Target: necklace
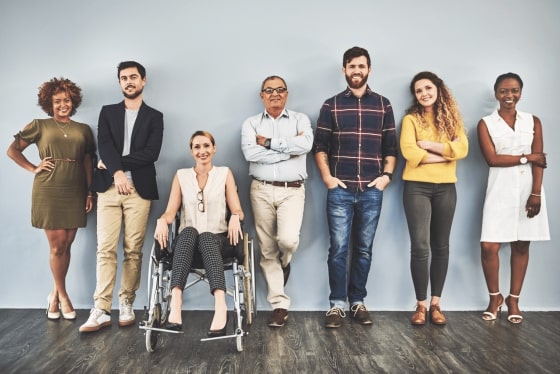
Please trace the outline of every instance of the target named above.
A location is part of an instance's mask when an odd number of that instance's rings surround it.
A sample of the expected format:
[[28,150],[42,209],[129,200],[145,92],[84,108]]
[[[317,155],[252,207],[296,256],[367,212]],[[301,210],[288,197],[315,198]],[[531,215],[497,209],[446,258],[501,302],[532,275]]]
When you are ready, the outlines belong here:
[[64,130],[71,123],[69,122],[65,123],[65,125],[62,125],[54,119],[54,116],[53,119],[57,126],[63,134],[66,139],[68,135],[67,134]]

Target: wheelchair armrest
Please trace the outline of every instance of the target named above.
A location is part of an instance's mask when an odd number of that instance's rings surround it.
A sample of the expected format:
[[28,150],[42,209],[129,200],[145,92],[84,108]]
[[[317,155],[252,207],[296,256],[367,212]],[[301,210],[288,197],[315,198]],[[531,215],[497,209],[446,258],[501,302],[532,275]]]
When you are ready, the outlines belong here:
[[155,240],[154,245],[154,253],[158,262],[163,258],[170,257],[171,257],[171,254],[168,248],[162,248],[159,243],[159,241]]

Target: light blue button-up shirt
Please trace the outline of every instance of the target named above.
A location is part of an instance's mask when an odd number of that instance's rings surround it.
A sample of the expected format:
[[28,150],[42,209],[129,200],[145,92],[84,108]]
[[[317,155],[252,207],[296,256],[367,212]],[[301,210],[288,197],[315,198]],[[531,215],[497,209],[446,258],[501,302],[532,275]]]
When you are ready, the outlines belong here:
[[[306,162],[306,155],[311,149],[313,142],[313,132],[310,121],[307,115],[289,110],[284,109],[281,115],[275,119],[266,112],[260,113],[245,120],[242,126],[242,150],[246,160],[250,162],[249,174],[258,180],[287,182],[307,179]],[[271,139],[270,150],[256,143],[256,135],[261,135]]]

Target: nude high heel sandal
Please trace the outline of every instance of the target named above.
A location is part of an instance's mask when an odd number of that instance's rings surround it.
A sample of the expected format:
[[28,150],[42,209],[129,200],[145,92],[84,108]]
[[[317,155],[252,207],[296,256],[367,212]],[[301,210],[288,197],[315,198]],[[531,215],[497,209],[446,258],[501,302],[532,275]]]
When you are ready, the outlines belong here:
[[490,306],[482,313],[482,319],[486,321],[493,321],[497,319],[497,317],[501,315],[501,311],[504,301],[504,299],[500,292],[495,292],[497,293],[489,293],[490,296],[498,296],[498,300],[499,302],[497,307],[495,311],[493,311],[493,312],[489,310]]
[[508,307],[508,314],[507,318],[510,323],[515,324],[521,324],[523,320],[523,316],[519,314],[511,314],[510,310],[511,310],[510,306],[510,302],[511,298],[519,299],[519,295],[517,295],[509,294],[509,295],[505,300],[506,304]]

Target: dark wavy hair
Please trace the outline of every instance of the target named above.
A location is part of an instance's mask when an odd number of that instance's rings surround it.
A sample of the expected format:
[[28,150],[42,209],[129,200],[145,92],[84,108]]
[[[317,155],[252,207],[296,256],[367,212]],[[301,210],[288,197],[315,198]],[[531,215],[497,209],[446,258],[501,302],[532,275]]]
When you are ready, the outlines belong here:
[[343,56],[343,67],[346,67],[347,63],[348,63],[353,59],[357,57],[365,56],[367,60],[367,64],[369,69],[371,66],[371,59],[369,54],[367,50],[363,48],[355,46],[345,51],[345,52]]
[[193,141],[196,136],[203,136],[209,138],[213,146],[215,146],[215,140],[212,134],[207,131],[202,130],[198,130],[193,133],[190,139],[189,145],[192,150],[192,145]]
[[523,89],[523,82],[521,78],[518,74],[510,72],[508,73],[502,74],[498,76],[495,82],[494,87],[494,92],[496,92],[498,86],[503,80],[508,79],[514,79],[518,81],[521,89]]
[[44,83],[39,87],[38,100],[38,104],[50,117],[54,117],[52,99],[54,95],[64,91],[67,94],[72,103],[72,111],[70,115],[71,116],[75,114],[82,101],[81,88],[70,80],[62,77],[58,78],[54,77],[49,81]]
[[415,85],[417,81],[424,79],[431,81],[437,87],[437,98],[433,108],[435,126],[439,135],[444,135],[450,140],[455,139],[460,131],[464,131],[464,124],[457,104],[452,94],[441,78],[432,72],[424,71],[414,76],[410,84],[410,91],[413,96],[414,100],[413,104],[407,109],[406,113],[414,115],[417,117],[422,125],[426,126],[427,124],[424,118],[424,107],[416,100],[415,89]]

